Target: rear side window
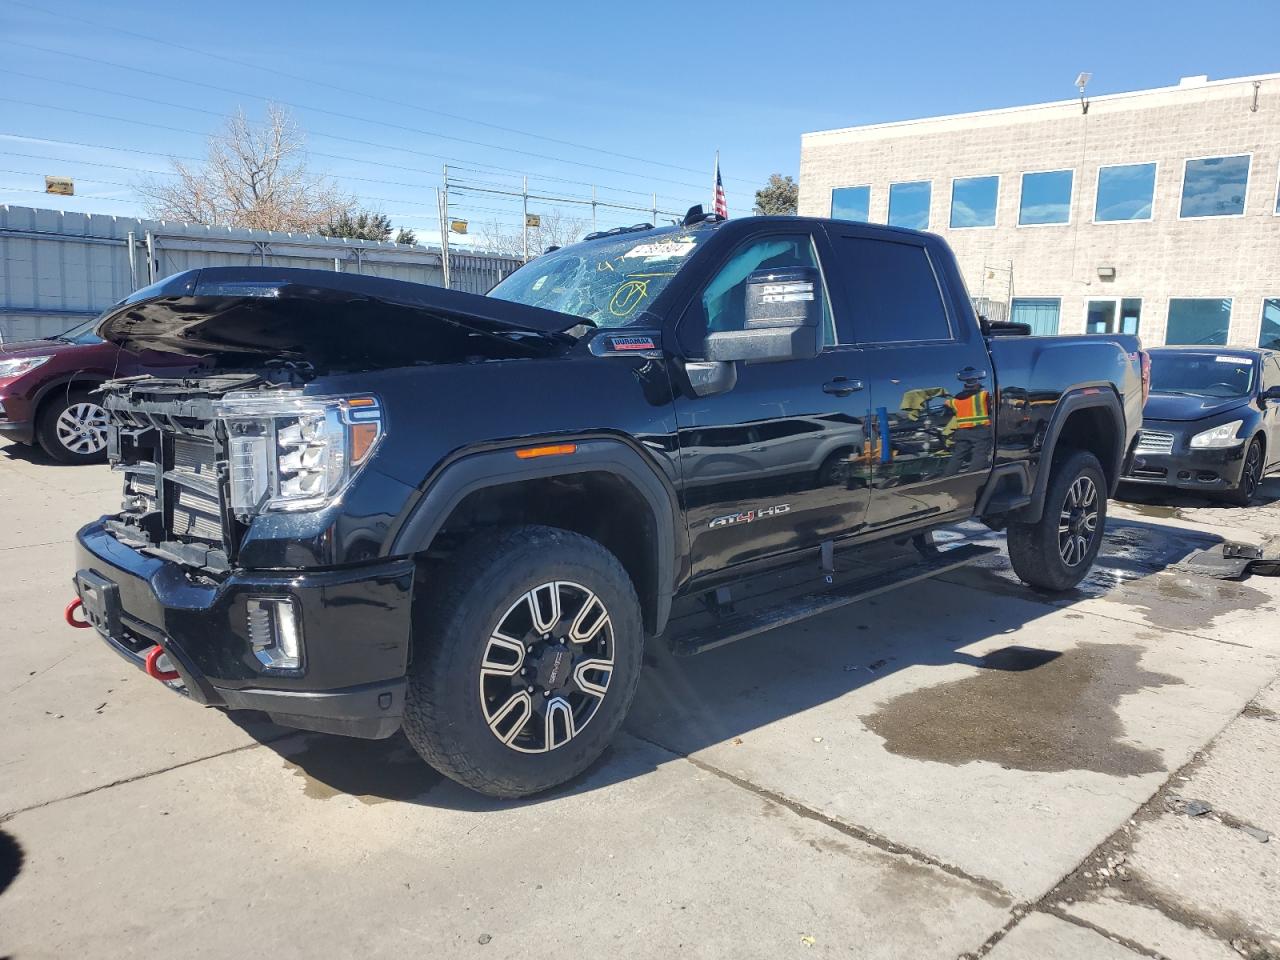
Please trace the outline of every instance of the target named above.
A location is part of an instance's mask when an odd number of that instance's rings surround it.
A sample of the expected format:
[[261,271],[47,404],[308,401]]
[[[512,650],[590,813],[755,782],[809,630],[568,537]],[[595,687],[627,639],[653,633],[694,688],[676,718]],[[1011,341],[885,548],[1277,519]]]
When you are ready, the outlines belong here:
[[833,238],[837,267],[843,277],[850,308],[837,316],[840,342],[887,343],[946,340],[953,336],[936,277],[924,246],[887,240],[837,235]]

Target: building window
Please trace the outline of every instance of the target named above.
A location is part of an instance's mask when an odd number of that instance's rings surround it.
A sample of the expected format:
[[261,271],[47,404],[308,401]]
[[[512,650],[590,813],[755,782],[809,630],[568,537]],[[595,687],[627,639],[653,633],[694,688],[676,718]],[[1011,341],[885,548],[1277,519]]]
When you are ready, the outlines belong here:
[[1228,338],[1232,300],[1228,298],[1174,298],[1170,300],[1166,338],[1167,344],[1226,344]]
[[950,227],[955,228],[987,227],[995,226],[999,184],[999,176],[985,176],[981,177],[961,178],[953,180],[950,219]]
[[1064,224],[1069,222],[1073,183],[1073,171],[1066,170],[1022,174],[1019,216],[1019,225]]
[[1221,216],[1238,216],[1243,214],[1250,163],[1250,155],[1187,160],[1185,165],[1180,214],[1182,218]]
[[892,183],[889,189],[888,225],[920,230],[927,229],[930,221],[931,181]]
[[1043,336],[1054,335],[1058,333],[1061,302],[1060,298],[1013,298],[1010,319],[1014,322],[1030,324],[1032,335]]
[[1153,162],[1148,163],[1100,167],[1094,220],[1098,222],[1137,221],[1151,220],[1157,165]]
[[1087,301],[1086,334],[1137,334],[1140,321],[1142,300],[1138,298],[1106,298]]
[[1280,298],[1267,298],[1263,303],[1262,321],[1259,342],[1259,346],[1270,349],[1280,349]]
[[869,217],[870,186],[839,187],[832,190],[831,209],[831,217],[835,219],[862,222],[867,222]]

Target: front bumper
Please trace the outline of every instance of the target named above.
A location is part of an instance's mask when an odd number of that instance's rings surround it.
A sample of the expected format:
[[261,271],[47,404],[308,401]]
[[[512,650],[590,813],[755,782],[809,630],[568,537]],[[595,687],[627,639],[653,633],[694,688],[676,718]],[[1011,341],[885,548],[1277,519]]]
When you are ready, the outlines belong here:
[[[98,521],[77,533],[77,567],[115,584],[119,612],[99,634],[112,649],[142,669],[147,651],[159,644],[180,676],[167,685],[205,705],[264,711],[281,725],[368,738],[389,737],[401,724],[410,641],[414,563],[404,559],[332,570],[239,571],[218,583],[195,577],[181,565],[145,554],[117,541]],[[301,625],[304,653],[303,670],[277,673],[257,659],[249,638],[247,602],[251,597],[284,597],[292,599]]]
[[1234,490],[1240,484],[1247,444],[1243,442],[1233,448],[1195,449],[1189,447],[1190,436],[1206,428],[1202,424],[1191,423],[1192,429],[1184,429],[1175,423],[1161,422],[1154,425],[1154,429],[1174,436],[1171,453],[1145,452],[1135,447],[1121,478],[1124,482],[1167,486],[1180,489],[1210,492]]
[[30,421],[17,421],[5,419],[0,419],[0,436],[13,441],[29,444],[34,443],[34,427]]

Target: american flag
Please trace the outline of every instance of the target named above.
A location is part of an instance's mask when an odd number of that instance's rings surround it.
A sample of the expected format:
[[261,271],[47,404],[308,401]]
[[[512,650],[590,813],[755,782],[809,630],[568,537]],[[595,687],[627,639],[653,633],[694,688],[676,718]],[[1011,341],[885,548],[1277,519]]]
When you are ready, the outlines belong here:
[[721,176],[718,153],[716,156],[715,173],[714,214],[727,220],[728,216],[728,207]]

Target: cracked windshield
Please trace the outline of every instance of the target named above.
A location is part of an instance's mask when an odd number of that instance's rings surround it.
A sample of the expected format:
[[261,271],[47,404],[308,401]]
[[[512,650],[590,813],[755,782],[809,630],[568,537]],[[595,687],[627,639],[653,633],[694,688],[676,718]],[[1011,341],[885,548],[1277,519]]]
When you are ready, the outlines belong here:
[[577,316],[600,328],[617,327],[631,323],[667,286],[702,240],[712,233],[685,233],[623,235],[612,241],[552,252],[531,262],[495,286],[489,296]]

